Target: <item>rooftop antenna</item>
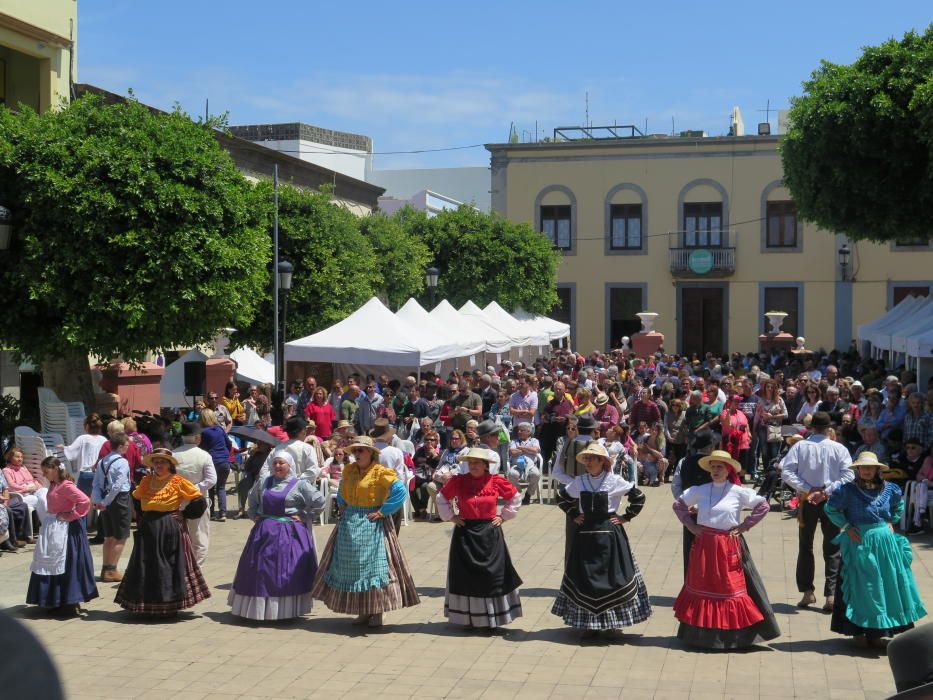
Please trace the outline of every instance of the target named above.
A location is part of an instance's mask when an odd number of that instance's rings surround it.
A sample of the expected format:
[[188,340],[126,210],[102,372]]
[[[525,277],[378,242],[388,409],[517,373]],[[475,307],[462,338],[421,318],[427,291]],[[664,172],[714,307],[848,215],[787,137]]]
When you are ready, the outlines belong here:
[[672,114],[671,119],[672,126],[671,137],[675,136],[675,118]]
[[205,98],[205,123],[206,125],[209,120],[209,98]]
[[585,126],[591,126],[589,115],[589,113],[588,90],[585,93]]
[[764,111],[766,115],[765,121],[769,121],[770,111],[770,100],[767,100],[766,104],[766,108],[763,110],[759,109],[758,112]]

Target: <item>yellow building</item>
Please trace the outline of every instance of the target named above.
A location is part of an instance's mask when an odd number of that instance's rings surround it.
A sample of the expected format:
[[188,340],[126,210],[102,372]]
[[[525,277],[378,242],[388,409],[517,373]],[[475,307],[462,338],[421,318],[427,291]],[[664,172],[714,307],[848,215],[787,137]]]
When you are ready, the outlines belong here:
[[77,21],[77,0],[4,0],[0,5],[0,103],[15,108],[19,105],[25,105],[42,112],[69,101],[76,73]]
[[562,305],[551,314],[571,324],[575,346],[583,351],[619,346],[620,337],[639,331],[638,311],[658,312],[655,329],[665,334],[665,348],[673,353],[756,351],[759,335],[766,330],[765,311],[787,311],[783,329],[806,338],[808,348],[847,349],[859,324],[872,320],[910,292],[930,294],[933,265],[933,244],[883,245],[851,241],[799,221],[788,191],[783,185],[778,136],[701,137],[639,137],[486,145],[491,154],[492,208],[512,220],[529,222],[551,239],[564,256],[558,270],[558,291]]

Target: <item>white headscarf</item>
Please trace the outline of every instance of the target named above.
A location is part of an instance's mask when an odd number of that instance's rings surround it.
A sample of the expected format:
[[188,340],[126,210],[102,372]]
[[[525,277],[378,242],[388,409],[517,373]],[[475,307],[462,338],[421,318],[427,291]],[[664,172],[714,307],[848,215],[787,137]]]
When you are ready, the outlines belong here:
[[284,449],[273,454],[270,461],[270,475],[274,476],[271,471],[271,464],[277,459],[281,459],[287,462],[289,466],[289,471],[288,478],[296,478],[298,475],[295,461],[292,455]]

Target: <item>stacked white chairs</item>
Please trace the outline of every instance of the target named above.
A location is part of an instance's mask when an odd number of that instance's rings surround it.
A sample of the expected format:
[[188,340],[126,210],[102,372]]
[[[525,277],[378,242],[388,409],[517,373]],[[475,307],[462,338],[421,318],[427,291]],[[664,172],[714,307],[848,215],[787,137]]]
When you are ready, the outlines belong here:
[[42,429],[43,433],[57,433],[64,437],[66,444],[72,444],[83,432],[83,422],[86,416],[84,404],[80,402],[64,402],[59,399],[53,390],[45,387],[39,387],[38,394]]

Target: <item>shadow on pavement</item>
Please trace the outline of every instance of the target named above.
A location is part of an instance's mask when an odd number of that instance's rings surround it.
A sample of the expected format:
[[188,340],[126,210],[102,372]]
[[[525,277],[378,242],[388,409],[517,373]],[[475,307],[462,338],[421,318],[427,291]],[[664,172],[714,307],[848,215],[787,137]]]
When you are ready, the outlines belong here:
[[825,655],[858,656],[869,658],[876,658],[882,654],[879,650],[871,649],[863,649],[856,646],[851,638],[839,636],[831,638],[818,640],[806,640],[782,642],[771,642],[770,647],[777,651],[796,653],[807,652],[814,652]]

